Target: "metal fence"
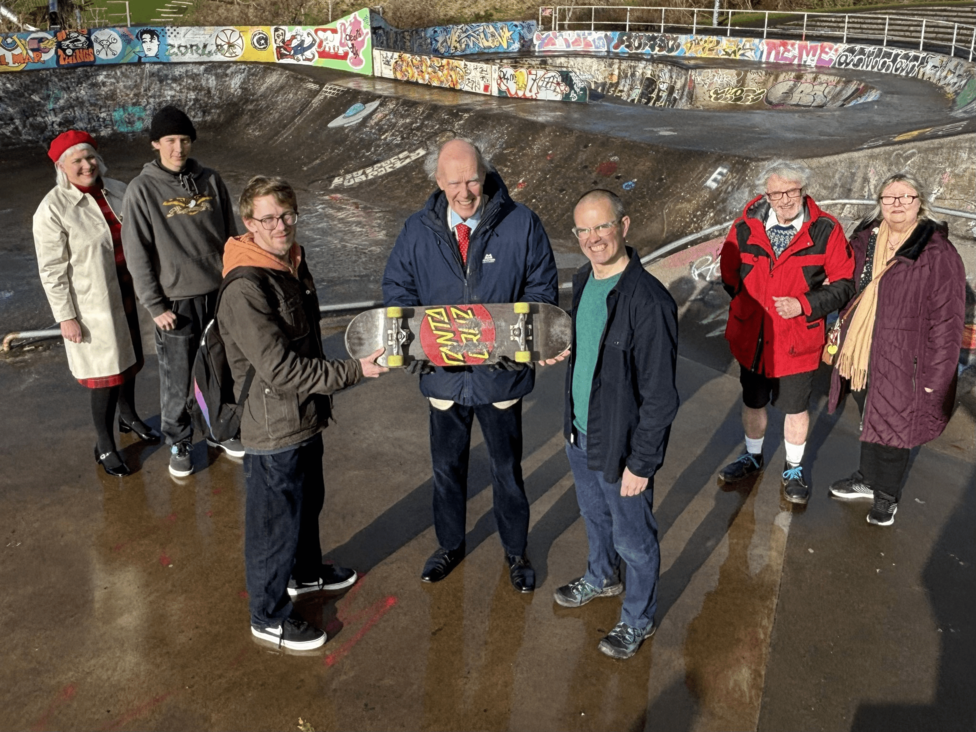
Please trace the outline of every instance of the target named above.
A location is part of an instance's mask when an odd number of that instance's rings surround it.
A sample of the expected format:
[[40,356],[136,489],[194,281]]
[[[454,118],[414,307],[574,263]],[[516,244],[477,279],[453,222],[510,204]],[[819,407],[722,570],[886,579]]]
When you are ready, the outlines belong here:
[[[539,30],[571,31],[575,30],[674,33],[710,33],[714,35],[744,35],[781,38],[797,38],[838,39],[845,44],[851,39],[860,42],[879,42],[883,46],[894,45],[942,52],[972,60],[976,51],[976,26],[954,22],[872,13],[843,14],[839,13],[734,10],[677,7],[597,6],[542,6],[539,12]],[[734,23],[737,17],[741,19],[739,26]]]

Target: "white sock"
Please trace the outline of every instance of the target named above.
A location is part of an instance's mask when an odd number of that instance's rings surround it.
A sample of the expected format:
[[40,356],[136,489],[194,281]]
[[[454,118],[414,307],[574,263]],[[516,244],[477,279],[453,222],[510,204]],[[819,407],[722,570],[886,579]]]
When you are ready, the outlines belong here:
[[801,465],[806,443],[795,445],[785,440],[786,461],[794,466]]
[[746,450],[751,454],[757,455],[762,453],[762,449],[764,440],[764,436],[757,439],[755,439],[746,436],[745,439]]

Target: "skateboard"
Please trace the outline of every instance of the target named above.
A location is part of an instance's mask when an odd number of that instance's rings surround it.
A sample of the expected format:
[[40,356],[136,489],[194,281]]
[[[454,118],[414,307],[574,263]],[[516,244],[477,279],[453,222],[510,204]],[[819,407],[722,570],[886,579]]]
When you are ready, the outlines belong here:
[[471,366],[496,364],[504,356],[521,364],[554,358],[570,347],[572,339],[572,319],[560,308],[550,304],[521,302],[498,304],[443,305],[415,307],[388,307],[369,310],[357,315],[347,327],[345,338],[346,349],[352,358],[365,358],[382,346],[386,351],[377,361],[380,365],[392,368],[403,367],[416,360],[425,360],[436,366]]

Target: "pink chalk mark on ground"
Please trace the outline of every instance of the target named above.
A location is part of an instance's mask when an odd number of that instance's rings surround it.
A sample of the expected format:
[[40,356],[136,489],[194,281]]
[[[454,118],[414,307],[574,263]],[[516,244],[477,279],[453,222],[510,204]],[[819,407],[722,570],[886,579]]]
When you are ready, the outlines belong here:
[[243,590],[238,593],[238,596],[243,599],[248,599],[249,596],[247,591]]
[[133,720],[141,717],[184,689],[178,689],[158,696],[140,706],[105,726],[100,729],[104,732],[121,728]]
[[354,636],[335,651],[326,655],[323,662],[327,667],[331,667],[347,655],[352,649],[379,621],[399,601],[393,596],[388,596],[367,609],[364,614],[371,614],[363,626],[356,632]]
[[177,519],[177,514],[175,513],[171,513],[170,515],[166,517],[166,520],[170,522],[175,522]]
[[222,489],[218,488],[216,488],[212,490],[212,494],[215,495],[217,495],[221,493],[222,491]]
[[212,517],[213,515],[213,511],[211,510],[212,511],[207,511],[206,515],[208,516],[206,517]]
[[77,687],[73,684],[68,684],[60,691],[41,717],[39,717],[31,727],[32,732],[40,732],[47,728],[48,721],[56,709],[74,698],[77,692]]
[[162,553],[159,558],[159,562],[161,566],[166,567],[171,566],[172,562],[171,558],[164,553]]

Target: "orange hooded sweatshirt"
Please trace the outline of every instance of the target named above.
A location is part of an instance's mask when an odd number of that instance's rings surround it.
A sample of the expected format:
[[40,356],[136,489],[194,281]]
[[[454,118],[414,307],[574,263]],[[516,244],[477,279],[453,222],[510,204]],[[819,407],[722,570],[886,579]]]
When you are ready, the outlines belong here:
[[256,244],[253,239],[253,234],[249,233],[241,236],[231,238],[226,242],[223,257],[223,276],[227,275],[232,269],[241,266],[259,267],[287,272],[295,277],[302,258],[300,246],[296,243],[289,249],[287,262],[266,251]]

